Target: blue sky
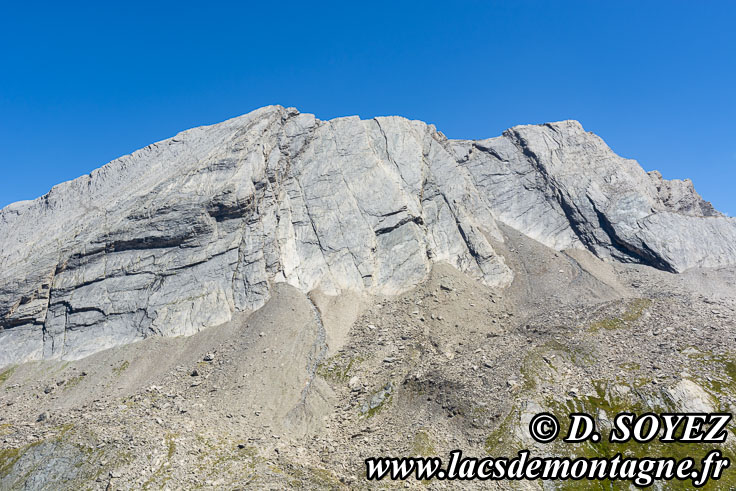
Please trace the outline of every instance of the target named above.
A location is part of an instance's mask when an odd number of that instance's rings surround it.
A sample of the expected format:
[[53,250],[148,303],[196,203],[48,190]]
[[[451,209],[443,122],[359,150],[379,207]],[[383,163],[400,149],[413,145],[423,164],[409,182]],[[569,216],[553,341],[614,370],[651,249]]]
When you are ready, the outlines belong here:
[[215,123],[267,104],[291,105],[324,119],[355,114],[365,117],[396,114],[435,123],[450,138],[480,138],[496,136],[509,126],[573,118],[604,138],[619,155],[639,160],[646,170],[658,169],[668,178],[692,177],[699,192],[719,209],[736,216],[736,195],[732,190],[736,175],[736,1],[518,1],[498,2],[185,2],[3,2],[0,20],[0,205],[45,194],[54,184],[82,175],[117,157],[193,126]]

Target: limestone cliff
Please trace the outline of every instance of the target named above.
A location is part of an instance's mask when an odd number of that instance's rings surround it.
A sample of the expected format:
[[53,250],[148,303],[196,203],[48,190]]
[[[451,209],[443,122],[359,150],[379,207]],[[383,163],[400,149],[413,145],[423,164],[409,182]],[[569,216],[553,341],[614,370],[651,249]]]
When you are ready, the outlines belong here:
[[696,193],[689,181],[665,181],[657,172],[647,174],[636,162],[616,156],[599,137],[587,132],[575,121],[515,127],[496,138],[474,141],[447,139],[431,125],[398,117],[361,120],[354,116],[327,121],[278,106],[269,106],[213,126],[192,129],[118,159],[87,175],[57,186],[40,199],[12,204],[0,211],[0,365],[41,358],[76,358],[153,335],[186,335],[228,321],[235,312],[257,309],[265,303],[275,282],[286,282],[305,292],[318,289],[329,295],[351,290],[385,294],[399,293],[426,279],[433,262],[446,262],[490,286],[506,287],[515,274],[493,247],[504,240],[497,223],[505,224],[556,250],[572,248],[586,249],[606,260],[644,263],[674,273],[697,267],[717,267],[736,263],[736,220],[720,215]]

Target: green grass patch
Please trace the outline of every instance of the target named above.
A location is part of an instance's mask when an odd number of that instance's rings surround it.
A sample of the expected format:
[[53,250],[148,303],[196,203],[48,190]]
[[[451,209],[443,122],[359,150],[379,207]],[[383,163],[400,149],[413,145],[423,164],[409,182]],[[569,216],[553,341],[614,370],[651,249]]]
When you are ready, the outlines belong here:
[[0,372],[0,385],[4,384],[8,379],[12,376],[16,369],[16,365],[13,365]]
[[114,375],[119,376],[128,369],[130,365],[129,361],[125,360],[119,365],[113,368],[112,371]]
[[83,375],[77,375],[67,380],[63,387],[63,391],[74,388],[75,387],[85,378]]
[[393,394],[389,394],[378,406],[368,409],[364,415],[367,418],[371,418],[380,413],[384,408],[389,406],[392,400]]
[[581,347],[569,347],[555,340],[551,340],[530,350],[525,356],[519,371],[523,377],[522,392],[534,391],[537,387],[539,381],[554,382],[557,376],[556,359],[567,361],[578,367],[586,367],[596,362],[591,352],[586,351]]
[[517,447],[512,440],[513,436],[513,419],[518,416],[517,408],[513,408],[500,423],[490,434],[485,440],[484,444],[484,448],[487,454],[491,456],[501,456],[505,455],[512,456],[516,451],[520,450],[523,445],[519,444]]
[[179,435],[172,433],[167,433],[166,437],[167,447],[167,457],[169,461],[172,459],[176,452],[176,445],[175,438]]
[[419,430],[414,437],[410,449],[410,455],[413,456],[429,457],[436,456],[437,452],[428,433],[424,430]]
[[348,382],[352,375],[353,369],[363,362],[363,358],[359,356],[344,358],[338,354],[328,359],[322,361],[317,367],[317,374],[327,381],[337,384],[343,384]]
[[607,318],[594,322],[590,325],[589,330],[593,331],[619,329],[623,328],[641,318],[646,309],[652,305],[652,300],[644,298],[639,298],[633,300],[628,303],[623,313],[618,317],[613,317]]
[[290,463],[283,468],[274,464],[269,466],[269,470],[273,473],[281,476],[287,480],[289,488],[294,489],[341,489],[345,488],[335,474],[329,470],[317,467],[305,466]]

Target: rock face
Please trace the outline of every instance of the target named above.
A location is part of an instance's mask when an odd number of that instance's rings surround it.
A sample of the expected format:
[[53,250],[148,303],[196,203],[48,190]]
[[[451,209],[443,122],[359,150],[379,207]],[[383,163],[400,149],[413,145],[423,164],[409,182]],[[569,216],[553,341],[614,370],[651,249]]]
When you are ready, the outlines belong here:
[[258,309],[268,300],[272,283],[285,282],[305,292],[318,289],[329,296],[350,290],[394,295],[426,279],[433,262],[447,262],[491,287],[509,286],[515,275],[493,246],[504,241],[499,221],[557,250],[572,248],[586,249],[603,259],[642,263],[676,273],[695,267],[717,267],[736,263],[736,220],[720,215],[695,192],[690,181],[666,181],[656,172],[647,174],[636,162],[618,157],[600,139],[573,121],[512,128],[499,137],[480,141],[449,140],[430,125],[393,116],[366,120],[350,117],[326,121],[279,106],[270,106],[216,125],[192,129],[114,161],[86,176],[58,185],[40,199],[12,204],[0,212],[0,365],[41,358],[76,358],[153,335],[187,335],[230,320],[234,312]]

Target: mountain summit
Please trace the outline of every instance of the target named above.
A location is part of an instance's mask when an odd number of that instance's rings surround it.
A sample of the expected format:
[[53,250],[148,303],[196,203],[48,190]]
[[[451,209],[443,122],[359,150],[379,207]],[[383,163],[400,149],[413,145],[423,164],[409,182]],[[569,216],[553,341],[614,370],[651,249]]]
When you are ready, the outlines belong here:
[[399,295],[427,279],[434,263],[445,262],[489,287],[504,288],[512,283],[516,274],[499,250],[504,248],[504,228],[510,228],[554,250],[586,250],[602,260],[644,264],[676,274],[694,267],[713,268],[736,264],[736,220],[723,216],[697,194],[690,181],[665,181],[658,172],[647,173],[634,161],[619,157],[599,138],[574,121],[513,127],[498,137],[484,140],[450,140],[431,125],[395,116],[365,120],[350,116],[324,122],[291,108],[268,106],[216,125],[191,129],[113,161],[90,174],[59,185],[39,199],[12,204],[0,211],[0,365],[49,358],[77,359],[101,350],[149,337],[187,335],[230,321],[236,313],[257,310],[270,298],[275,284],[286,283],[302,291],[334,295],[347,292]]

